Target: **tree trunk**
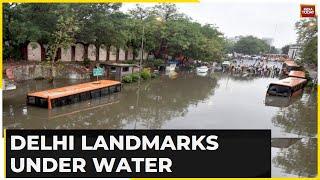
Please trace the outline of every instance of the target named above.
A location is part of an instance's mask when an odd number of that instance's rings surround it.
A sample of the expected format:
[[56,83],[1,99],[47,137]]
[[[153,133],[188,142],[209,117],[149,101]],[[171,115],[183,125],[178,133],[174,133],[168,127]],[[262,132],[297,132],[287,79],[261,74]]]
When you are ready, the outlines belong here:
[[99,61],[99,55],[100,45],[99,44],[95,44],[96,48],[96,61]]

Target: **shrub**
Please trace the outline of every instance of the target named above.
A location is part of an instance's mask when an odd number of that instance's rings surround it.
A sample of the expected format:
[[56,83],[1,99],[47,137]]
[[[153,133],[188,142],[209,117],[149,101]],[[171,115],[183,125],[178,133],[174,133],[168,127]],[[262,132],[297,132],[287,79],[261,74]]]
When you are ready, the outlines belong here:
[[160,66],[165,64],[164,60],[160,59],[156,59],[154,60],[150,60],[146,62],[146,66],[149,67],[154,68],[158,68]]
[[90,59],[86,58],[85,58],[83,62],[83,65],[87,67],[90,65]]
[[155,59],[153,62],[154,67],[158,67],[165,64],[164,60],[160,59]]
[[315,87],[318,85],[316,84],[311,80],[309,80],[306,85],[307,88]]
[[127,75],[122,78],[122,82],[127,83],[131,83],[132,81],[132,76],[131,75]]
[[156,78],[157,76],[157,74],[153,73],[151,73],[151,78]]
[[140,74],[142,79],[147,80],[145,79],[150,79],[151,78],[151,74],[150,71],[144,69],[141,73],[142,74]]
[[132,75],[131,73],[132,81],[133,82],[137,82],[139,79],[140,78],[139,73],[133,73]]

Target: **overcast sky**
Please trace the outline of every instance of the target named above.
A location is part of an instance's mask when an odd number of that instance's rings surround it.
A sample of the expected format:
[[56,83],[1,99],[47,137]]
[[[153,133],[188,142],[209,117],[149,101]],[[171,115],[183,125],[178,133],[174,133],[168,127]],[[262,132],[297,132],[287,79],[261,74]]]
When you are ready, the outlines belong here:
[[[239,0],[200,0],[200,3],[178,3],[177,6],[180,12],[185,13],[193,19],[203,24],[207,23],[214,24],[228,37],[232,37],[240,35],[253,35],[260,38],[273,38],[273,45],[279,48],[287,44],[295,43],[297,37],[294,25],[300,18],[300,4],[314,4],[316,0]],[[123,10],[132,9],[135,5],[130,3],[128,4],[123,4]],[[145,3],[142,6],[152,6],[155,4]]]

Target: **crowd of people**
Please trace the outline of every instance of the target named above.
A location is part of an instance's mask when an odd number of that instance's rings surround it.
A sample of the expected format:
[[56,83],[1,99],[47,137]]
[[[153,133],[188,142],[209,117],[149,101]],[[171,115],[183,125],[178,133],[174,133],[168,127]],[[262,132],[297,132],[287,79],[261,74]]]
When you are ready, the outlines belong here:
[[238,73],[249,74],[258,76],[269,77],[276,77],[280,75],[281,75],[282,63],[280,62],[269,62],[265,60],[233,60],[229,67],[223,67],[223,71],[230,71],[231,73],[235,73],[240,74]]

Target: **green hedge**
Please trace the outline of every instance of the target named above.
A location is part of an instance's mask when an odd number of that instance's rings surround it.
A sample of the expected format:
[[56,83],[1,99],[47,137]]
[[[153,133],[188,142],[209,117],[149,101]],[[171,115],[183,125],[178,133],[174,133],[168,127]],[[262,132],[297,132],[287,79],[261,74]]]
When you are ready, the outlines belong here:
[[151,72],[145,69],[140,73],[132,73],[134,74],[127,75],[122,78],[122,82],[124,83],[128,83],[137,82],[137,80],[138,82],[140,75],[143,80],[146,80],[157,77],[158,76],[154,73],[151,73]]
[[122,78],[122,82],[127,83],[131,83],[132,81],[132,76],[131,75],[127,75]]
[[137,82],[138,81],[140,76],[139,73],[134,73],[130,75],[132,78],[132,82]]
[[146,70],[143,70],[140,74],[142,79],[147,80],[145,79],[150,79],[151,78],[151,74],[150,71]]

